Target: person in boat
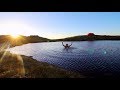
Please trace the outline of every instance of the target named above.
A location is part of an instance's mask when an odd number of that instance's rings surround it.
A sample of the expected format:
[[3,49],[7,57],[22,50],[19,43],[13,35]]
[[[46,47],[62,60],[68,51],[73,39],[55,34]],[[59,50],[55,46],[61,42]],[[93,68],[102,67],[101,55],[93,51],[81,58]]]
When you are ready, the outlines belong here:
[[73,44],[71,42],[71,45],[66,44],[65,46],[62,41],[62,45],[66,48],[71,48],[69,47]]

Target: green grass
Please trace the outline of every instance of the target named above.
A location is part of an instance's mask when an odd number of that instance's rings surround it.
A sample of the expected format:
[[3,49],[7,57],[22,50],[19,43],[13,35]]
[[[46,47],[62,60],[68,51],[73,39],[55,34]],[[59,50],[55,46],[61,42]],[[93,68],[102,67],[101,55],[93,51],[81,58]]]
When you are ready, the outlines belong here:
[[3,58],[1,59],[0,60],[0,78],[86,78],[78,73],[73,72],[65,70],[53,65],[46,63],[40,62],[36,60],[31,57],[25,56],[22,55],[22,56],[14,54],[12,54],[8,52],[4,53],[6,52],[0,52],[0,58]]

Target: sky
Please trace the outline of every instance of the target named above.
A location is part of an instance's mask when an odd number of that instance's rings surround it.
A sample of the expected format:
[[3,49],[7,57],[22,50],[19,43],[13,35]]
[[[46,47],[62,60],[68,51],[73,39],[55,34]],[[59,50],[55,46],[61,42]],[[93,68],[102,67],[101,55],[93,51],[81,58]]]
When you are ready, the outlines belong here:
[[68,37],[80,35],[85,35],[89,33],[90,32],[94,33],[98,35],[120,35],[120,12],[0,12],[0,35],[6,35],[10,34],[10,35],[14,34],[27,35],[39,35],[39,36],[51,39],[56,39]]

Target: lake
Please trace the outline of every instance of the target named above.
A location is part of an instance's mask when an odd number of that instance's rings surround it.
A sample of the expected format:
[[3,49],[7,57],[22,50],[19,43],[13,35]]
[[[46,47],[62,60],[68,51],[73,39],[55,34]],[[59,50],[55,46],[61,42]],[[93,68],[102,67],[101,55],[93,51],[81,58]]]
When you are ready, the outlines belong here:
[[[68,49],[66,49],[63,47],[61,42],[50,42],[36,43],[32,43],[20,46],[17,46],[9,49],[10,52],[12,53],[24,55],[29,56],[33,56],[33,58],[39,61],[46,62],[60,67],[69,70],[79,72],[85,75],[100,76],[104,76],[106,75],[107,77],[112,75],[113,77],[115,74],[115,78],[117,75],[119,78],[120,74],[120,41],[80,41],[76,42],[73,42],[72,41],[73,45]],[[70,44],[71,42],[64,42],[64,43],[68,43]]]

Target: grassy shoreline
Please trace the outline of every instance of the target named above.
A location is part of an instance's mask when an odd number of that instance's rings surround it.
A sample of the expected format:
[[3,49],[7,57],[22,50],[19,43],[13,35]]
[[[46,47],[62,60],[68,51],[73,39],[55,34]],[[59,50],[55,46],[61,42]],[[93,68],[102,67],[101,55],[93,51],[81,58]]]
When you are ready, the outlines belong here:
[[0,52],[0,58],[1,56],[0,63],[0,78],[86,78],[78,73],[65,70],[53,65],[47,63],[41,62],[36,60],[31,57],[25,56],[23,55],[13,54],[7,51],[8,52],[3,51],[5,52]]

